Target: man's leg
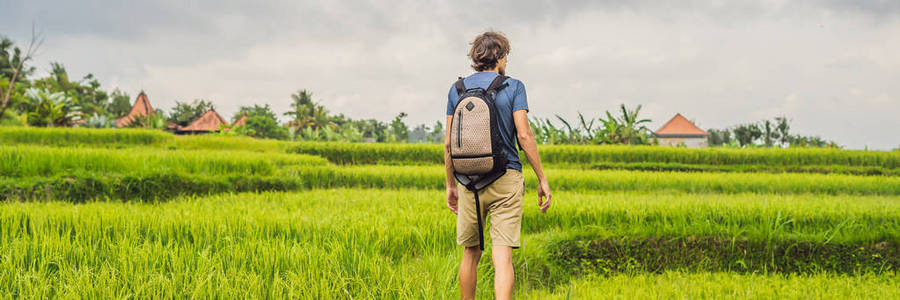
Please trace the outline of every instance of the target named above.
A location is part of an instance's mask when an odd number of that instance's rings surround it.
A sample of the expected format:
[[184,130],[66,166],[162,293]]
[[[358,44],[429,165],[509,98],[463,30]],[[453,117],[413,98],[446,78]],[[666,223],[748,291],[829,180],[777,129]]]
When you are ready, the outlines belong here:
[[477,278],[477,268],[482,252],[479,248],[479,246],[465,248],[459,271],[460,293],[462,299],[474,299],[475,297]]
[[492,249],[492,259],[495,271],[494,286],[496,299],[511,299],[512,297],[514,282],[514,273],[512,259],[512,249],[510,246],[498,245],[494,245]]

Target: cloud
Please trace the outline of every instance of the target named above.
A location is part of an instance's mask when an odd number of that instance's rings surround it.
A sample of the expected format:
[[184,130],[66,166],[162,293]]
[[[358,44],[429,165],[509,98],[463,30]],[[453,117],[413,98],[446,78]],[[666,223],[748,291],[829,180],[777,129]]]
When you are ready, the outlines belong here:
[[532,0],[524,1],[403,1],[387,3],[375,1],[269,1],[256,3],[239,1],[146,1],[115,3],[102,2],[0,1],[0,24],[13,39],[25,40],[32,20],[45,31],[48,39],[37,65],[45,71],[49,61],[62,61],[76,77],[92,71],[107,87],[118,86],[134,94],[144,88],[156,107],[171,107],[175,100],[211,99],[226,117],[242,105],[268,103],[281,112],[287,109],[291,93],[306,87],[332,111],[356,118],[390,119],[402,110],[408,113],[410,123],[431,123],[442,118],[449,84],[458,76],[470,73],[465,55],[470,40],[479,32],[493,28],[506,33],[513,43],[508,72],[526,83],[533,116],[548,117],[558,114],[572,119],[579,112],[595,117],[624,103],[630,106],[644,105],[642,112],[659,126],[678,111],[706,128],[720,128],[782,115],[792,118],[796,132],[826,137],[855,148],[890,149],[900,144],[892,129],[900,127],[900,88],[895,83],[900,71],[900,4],[894,1],[554,1]]

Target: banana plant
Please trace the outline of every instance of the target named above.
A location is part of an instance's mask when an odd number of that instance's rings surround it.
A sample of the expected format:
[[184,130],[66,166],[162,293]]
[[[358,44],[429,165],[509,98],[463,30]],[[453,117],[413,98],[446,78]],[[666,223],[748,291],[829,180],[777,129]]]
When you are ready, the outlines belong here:
[[36,89],[32,88],[25,92],[32,108],[26,115],[26,119],[29,124],[33,126],[58,127],[66,127],[71,126],[80,119],[80,107],[75,104],[71,97],[61,92],[53,93],[45,89]]

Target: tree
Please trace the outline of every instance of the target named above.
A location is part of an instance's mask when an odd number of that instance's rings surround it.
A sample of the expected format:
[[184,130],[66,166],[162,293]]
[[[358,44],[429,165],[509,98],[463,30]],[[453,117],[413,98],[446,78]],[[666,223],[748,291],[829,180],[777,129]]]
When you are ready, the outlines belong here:
[[404,142],[408,142],[409,133],[409,129],[407,125],[403,122],[403,118],[407,117],[407,114],[404,112],[400,112],[392,121],[390,124],[391,135],[392,134],[396,141]]
[[443,123],[439,121],[436,121],[429,134],[429,136],[428,140],[433,143],[443,143],[445,138],[445,133],[443,129]]
[[263,106],[254,104],[253,106],[241,106],[238,112],[234,114],[232,118],[232,122],[236,122],[242,116],[246,114],[248,118],[255,116],[261,116],[272,119],[277,123],[277,117],[268,104],[262,105]]
[[762,136],[765,147],[772,147],[779,138],[778,132],[776,132],[776,128],[774,124],[769,120],[764,120],[762,123]]
[[731,132],[726,129],[722,130],[714,129],[708,129],[709,134],[708,143],[711,146],[731,145],[732,140],[731,139]]
[[290,117],[291,121],[287,125],[292,128],[295,133],[298,133],[306,128],[312,128],[313,130],[322,129],[327,127],[333,130],[339,128],[329,116],[327,110],[321,105],[312,100],[312,93],[304,89],[299,91],[291,96],[292,98],[291,110],[283,114]]
[[124,116],[128,113],[131,108],[131,102],[130,98],[128,94],[116,88],[110,95],[111,102],[110,103],[107,111],[110,116],[115,117],[119,117]]
[[736,126],[733,131],[735,138],[739,143],[741,147],[754,144],[756,140],[762,136],[762,131],[756,123],[749,123]]
[[242,106],[232,119],[232,123],[242,116],[246,115],[245,125],[232,128],[238,134],[259,138],[284,139],[288,139],[288,132],[286,128],[278,124],[277,117],[268,104],[262,106],[254,104],[253,106]]
[[90,73],[86,75],[79,81],[71,81],[66,69],[63,64],[56,62],[52,62],[50,76],[41,79],[34,82],[33,85],[37,87],[45,88],[52,92],[61,92],[65,94],[75,102],[81,108],[80,112],[84,117],[94,115],[115,116],[108,113],[109,103],[109,96],[105,91],[101,90],[99,81]]
[[775,127],[780,137],[780,142],[782,146],[786,146],[790,144],[791,136],[789,130],[790,130],[789,119],[783,116],[775,118],[776,123]]
[[191,122],[199,117],[204,113],[210,110],[214,110],[215,108],[211,102],[200,99],[196,99],[189,103],[177,101],[169,116],[168,120],[171,122],[181,126],[186,126]]
[[12,94],[16,91],[18,79],[24,80],[25,76],[33,72],[34,67],[25,67],[28,61],[33,59],[34,55],[40,47],[43,42],[43,38],[41,33],[36,33],[33,25],[31,39],[28,46],[24,52],[19,47],[14,47],[11,56],[9,50],[13,43],[4,37],[0,43],[0,72],[0,77],[6,85],[6,89],[0,89],[0,117],[4,116],[12,98]]

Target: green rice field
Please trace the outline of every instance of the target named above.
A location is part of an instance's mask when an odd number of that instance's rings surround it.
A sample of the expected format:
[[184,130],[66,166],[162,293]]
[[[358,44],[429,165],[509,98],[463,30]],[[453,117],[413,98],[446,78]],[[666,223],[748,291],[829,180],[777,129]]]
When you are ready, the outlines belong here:
[[[0,128],[0,298],[177,298],[458,299],[456,272],[463,249],[455,245],[455,216],[445,207],[440,147],[435,145],[307,143],[215,136],[174,136],[157,131]],[[540,146],[553,193],[554,205],[543,215],[537,208],[536,180],[527,164],[522,248],[514,251],[517,299],[748,298],[783,299],[892,299],[900,297],[900,200],[900,152],[805,149],[699,149],[611,146]],[[493,298],[489,247],[479,265],[478,298]]]

